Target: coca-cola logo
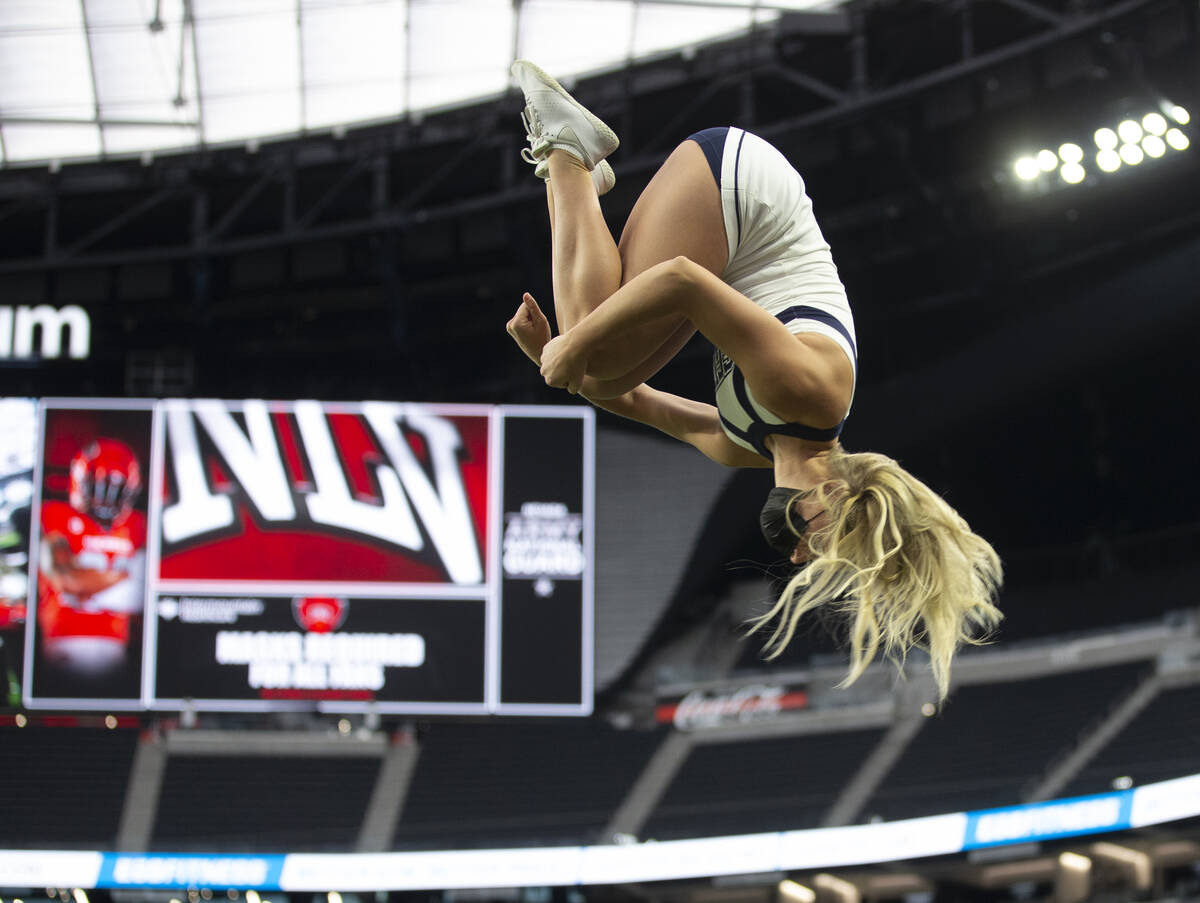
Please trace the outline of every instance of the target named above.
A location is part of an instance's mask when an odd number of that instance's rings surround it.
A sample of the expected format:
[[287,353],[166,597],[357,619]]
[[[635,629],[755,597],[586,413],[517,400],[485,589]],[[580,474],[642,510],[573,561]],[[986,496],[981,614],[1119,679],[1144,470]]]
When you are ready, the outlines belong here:
[[677,703],[660,706],[656,714],[658,723],[673,723],[677,729],[684,730],[713,727],[730,723],[743,723],[768,719],[787,709],[804,708],[807,704],[807,695],[800,691],[790,692],[782,685],[750,684],[731,691],[709,693],[702,690],[691,691]]

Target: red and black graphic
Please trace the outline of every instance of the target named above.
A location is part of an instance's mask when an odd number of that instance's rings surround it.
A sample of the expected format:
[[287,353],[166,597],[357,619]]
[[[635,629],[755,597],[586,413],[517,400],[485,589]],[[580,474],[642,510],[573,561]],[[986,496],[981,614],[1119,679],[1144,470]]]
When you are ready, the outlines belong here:
[[681,730],[694,730],[717,727],[735,723],[747,723],[773,719],[782,712],[808,708],[809,700],[806,689],[778,684],[748,684],[714,691],[696,690],[677,700],[658,705],[655,710],[655,719],[658,724],[671,724]]
[[160,574],[163,581],[276,581],[482,585],[486,576],[489,417],[485,413],[442,415],[427,407],[395,403],[368,403],[336,406],[307,401],[291,403],[196,401],[165,402],[166,456]]
[[481,599],[421,599],[174,594],[160,596],[156,604],[158,647],[154,696],[169,707],[187,698],[211,708],[273,709],[287,703],[380,703],[380,712],[402,710],[405,704],[438,703],[484,704],[485,601]]
[[[41,449],[29,457],[25,532],[16,511],[8,545],[24,546],[28,617],[15,597],[3,607],[1,660],[11,662],[6,626],[24,628],[24,686],[12,679],[32,708],[135,708],[264,711],[296,707],[400,713],[586,714],[591,705],[591,530],[592,416],[589,409],[503,409],[380,402],[347,403],[196,400],[50,400],[40,404]],[[16,571],[2,575],[1,589],[17,586]],[[40,421],[31,414],[22,435],[34,434]]]
[[32,680],[27,693],[34,698],[135,700],[139,698],[142,616],[145,602],[147,519],[145,475],[149,463],[152,413],[150,409],[49,409],[44,412],[42,492],[40,507]]

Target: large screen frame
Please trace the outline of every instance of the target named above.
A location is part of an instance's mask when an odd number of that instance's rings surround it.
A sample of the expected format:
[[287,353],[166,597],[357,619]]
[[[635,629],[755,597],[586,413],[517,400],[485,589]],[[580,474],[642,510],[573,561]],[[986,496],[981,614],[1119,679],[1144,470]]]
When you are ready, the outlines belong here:
[[[38,607],[42,516],[32,517],[22,702],[28,709],[265,712],[292,710],[389,715],[589,715],[593,705],[593,558],[595,509],[595,413],[588,407],[502,406],[364,402],[268,401],[259,400],[46,398],[38,401],[34,512],[50,502],[46,424],[75,416],[99,423],[148,417],[150,458],[145,485],[145,577],[138,688],[124,696],[47,691],[46,651],[39,647]],[[370,580],[322,579],[202,579],[164,575],[164,562],[172,561],[163,525],[178,456],[172,426],[203,416],[225,418],[257,443],[249,414],[315,422],[394,417],[438,423],[471,422],[486,430],[486,499],[469,497],[473,510],[485,505],[487,514],[473,514],[483,571],[478,580],[434,578]],[[384,637],[378,626],[406,611],[422,623],[432,623],[457,604],[460,618],[426,634],[387,635],[420,639],[421,649],[464,667],[480,669],[478,685],[439,694],[314,691],[205,694],[208,686],[222,681],[164,679],[198,644],[180,640],[183,602],[194,603],[190,610],[229,611],[251,624],[255,637],[283,629],[281,619],[300,618],[298,600],[336,598],[353,617],[366,617],[375,631],[364,642]],[[562,528],[572,544],[571,567],[556,573],[532,573],[505,566],[523,523],[526,537]],[[530,478],[559,477],[567,472],[567,502],[529,490]],[[329,648],[328,637],[311,637],[312,625],[302,625],[304,648]],[[461,617],[471,622],[467,653],[455,649]],[[351,630],[338,637],[346,649],[356,649]],[[541,533],[528,531],[529,517],[540,518]],[[426,660],[423,652],[409,673],[418,673]],[[62,452],[58,452],[57,478],[62,484]],[[554,555],[534,555],[534,561],[555,561]],[[425,645],[441,635],[441,645]]]

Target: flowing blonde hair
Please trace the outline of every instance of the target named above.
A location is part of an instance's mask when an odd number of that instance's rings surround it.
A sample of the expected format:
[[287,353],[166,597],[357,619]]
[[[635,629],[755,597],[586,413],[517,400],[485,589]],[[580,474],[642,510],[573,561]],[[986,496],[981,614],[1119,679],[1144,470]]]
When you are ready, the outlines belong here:
[[886,456],[874,453],[847,453],[836,447],[829,456],[831,479],[813,490],[812,498],[828,512],[830,524],[806,536],[814,558],[791,579],[774,607],[750,624],[757,631],[778,617],[778,624],[764,647],[769,659],[778,656],[794,636],[801,616],[826,603],[849,618],[850,670],[841,687],[856,681],[882,648],[883,655],[902,665],[909,648],[927,649],[941,700],[948,694],[952,656],[962,643],[981,644],[1004,616],[993,603],[1002,581],[1002,566],[994,549],[941,497]]

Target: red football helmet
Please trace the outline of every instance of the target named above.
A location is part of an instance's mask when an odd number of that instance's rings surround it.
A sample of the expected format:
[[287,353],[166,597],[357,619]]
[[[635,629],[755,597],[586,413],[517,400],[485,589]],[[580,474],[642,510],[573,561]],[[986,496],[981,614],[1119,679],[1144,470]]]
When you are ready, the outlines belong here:
[[71,463],[69,497],[70,504],[78,511],[110,524],[129,514],[142,484],[139,462],[132,450],[121,441],[98,437],[76,454]]

